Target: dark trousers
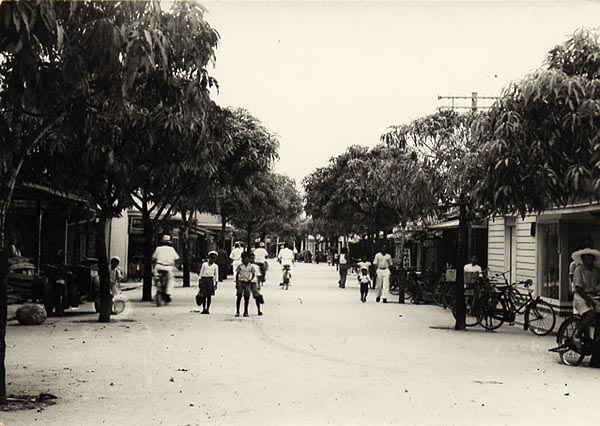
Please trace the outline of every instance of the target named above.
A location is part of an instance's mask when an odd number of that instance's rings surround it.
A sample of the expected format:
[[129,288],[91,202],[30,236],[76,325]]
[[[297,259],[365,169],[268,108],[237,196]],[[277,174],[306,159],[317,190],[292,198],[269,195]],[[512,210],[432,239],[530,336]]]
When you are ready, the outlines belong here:
[[348,265],[346,264],[340,264],[339,267],[339,274],[340,278],[339,281],[339,285],[341,288],[345,288],[346,281],[348,270]]

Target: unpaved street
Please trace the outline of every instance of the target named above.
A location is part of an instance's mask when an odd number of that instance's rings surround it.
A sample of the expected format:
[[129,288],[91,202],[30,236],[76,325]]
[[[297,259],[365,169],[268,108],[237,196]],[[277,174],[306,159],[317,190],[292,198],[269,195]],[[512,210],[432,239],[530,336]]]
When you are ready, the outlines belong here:
[[572,368],[559,364],[557,355],[546,351],[554,345],[554,337],[539,338],[519,328],[504,326],[496,333],[486,333],[479,328],[461,332],[452,331],[452,315],[439,307],[374,303],[373,291],[365,304],[360,303],[356,276],[350,276],[346,290],[338,289],[336,270],[326,265],[297,264],[290,291],[279,290],[274,276],[279,266],[273,263],[265,290],[264,316],[256,317],[256,307],[251,304],[249,318],[235,318],[235,298],[232,279],[220,284],[209,316],[193,312],[195,288],[176,288],[173,304],[161,308],[139,303],[140,289],[126,293],[134,301],[126,312],[107,325],[97,323],[89,304],[63,318],[50,318],[45,325],[37,327],[9,325],[7,368],[10,394],[49,392],[59,397],[58,403],[43,410],[0,413],[1,420],[8,425],[287,425],[505,425],[556,425],[577,420],[578,424],[598,423],[595,396],[600,384],[600,372],[586,367]]

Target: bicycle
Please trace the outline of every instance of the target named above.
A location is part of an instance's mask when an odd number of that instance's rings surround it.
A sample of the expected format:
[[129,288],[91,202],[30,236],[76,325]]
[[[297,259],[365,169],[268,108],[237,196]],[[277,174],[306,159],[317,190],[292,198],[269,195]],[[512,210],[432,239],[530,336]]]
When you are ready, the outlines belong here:
[[[535,334],[539,336],[545,336],[553,331],[556,321],[556,314],[553,307],[538,296],[534,299],[532,288],[533,283],[530,279],[510,284],[506,277],[506,272],[501,274],[504,279],[504,285],[496,285],[496,291],[492,292],[487,295],[487,301],[480,313],[479,323],[488,331],[492,331],[500,327],[505,321],[514,324],[517,314],[524,314],[524,330],[530,330]],[[523,285],[528,294],[523,295],[516,286]]]
[[[477,281],[466,284],[464,293],[465,295],[465,307],[466,311],[465,320],[465,326],[469,327],[473,327],[481,323],[481,313],[488,302],[490,291],[492,291],[490,283],[486,280],[478,279]],[[457,319],[457,304],[453,303],[451,307],[454,318]],[[453,291],[456,289],[452,288],[449,290]],[[453,300],[455,300],[455,296],[453,294]]]
[[159,307],[170,303],[171,299],[167,292],[168,281],[169,279],[168,272],[164,271],[158,271],[154,277],[154,281],[156,288],[155,302],[157,307]]
[[[557,332],[557,342],[559,346],[555,348],[549,349],[549,351],[558,353],[562,363],[569,366],[579,366],[583,361],[586,356],[592,355],[595,345],[600,344],[600,331],[593,324],[584,333],[582,339],[581,346],[575,345],[575,338],[582,319],[580,315],[576,314],[568,318],[562,323]],[[593,297],[594,300],[597,304],[600,300],[600,297]]]
[[400,296],[401,292],[405,295],[399,299],[403,300],[399,303],[403,303],[404,298],[407,297],[414,303],[418,303],[421,297],[420,292],[420,288],[415,278],[414,272],[403,268],[396,267],[390,268],[391,272],[389,290],[390,294],[396,296]]
[[289,265],[284,265],[283,268],[282,283],[281,281],[280,285],[283,289],[288,290],[290,285],[291,285],[291,269]]

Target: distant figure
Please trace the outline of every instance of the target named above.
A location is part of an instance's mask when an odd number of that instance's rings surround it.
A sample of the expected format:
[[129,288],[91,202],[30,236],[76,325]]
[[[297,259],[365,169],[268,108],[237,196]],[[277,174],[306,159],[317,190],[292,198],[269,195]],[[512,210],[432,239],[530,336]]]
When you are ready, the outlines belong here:
[[260,277],[259,288],[266,280],[266,274],[268,266],[267,264],[268,252],[265,247],[265,243],[260,241],[258,248],[255,249],[253,253],[255,257],[255,263],[258,267],[260,271]]
[[243,248],[242,248],[240,243],[236,242],[232,251],[231,250],[230,259],[232,263],[234,274],[236,274],[237,267],[242,263],[242,258]]
[[229,259],[228,255],[226,251],[222,246],[217,251],[217,257],[216,264],[218,265],[219,279],[219,283],[227,279],[228,269],[229,263]]
[[347,248],[343,247],[339,256],[339,261],[338,259],[339,265],[339,288],[345,288],[345,285],[347,277],[349,265],[348,266],[348,261]]
[[175,250],[171,245],[171,239],[170,235],[164,235],[161,240],[161,245],[156,248],[152,256],[152,261],[154,265],[154,269],[153,271],[155,275],[162,271],[167,272],[168,280],[167,288],[165,294],[165,298],[168,303],[171,299],[171,294],[174,287],[174,281],[173,267],[175,266],[175,262],[179,259],[179,256]]
[[464,283],[469,284],[474,283],[478,281],[479,277],[482,277],[483,271],[481,267],[478,263],[478,256],[472,256],[470,263],[466,264],[463,269],[464,275]]
[[369,274],[369,268],[368,264],[362,264],[360,268],[358,279],[360,286],[361,302],[366,302],[366,300],[371,282]]
[[122,270],[119,265],[120,263],[120,258],[117,256],[112,256],[110,260],[110,271],[109,275],[110,287],[111,294],[114,296],[120,294],[121,290],[120,284],[124,277],[124,274]]
[[390,254],[388,254],[385,245],[382,245],[381,250],[375,256],[373,263],[376,267],[376,287],[377,291],[376,302],[379,302],[382,297],[382,303],[387,303],[387,297],[389,293],[389,284],[390,272],[389,268],[392,264],[392,259]]

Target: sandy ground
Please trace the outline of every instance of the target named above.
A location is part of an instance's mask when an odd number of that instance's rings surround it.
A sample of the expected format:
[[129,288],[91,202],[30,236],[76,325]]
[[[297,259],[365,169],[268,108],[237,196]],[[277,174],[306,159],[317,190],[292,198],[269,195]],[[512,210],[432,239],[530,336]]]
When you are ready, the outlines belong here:
[[235,299],[232,279],[220,284],[209,316],[193,312],[195,289],[176,288],[172,305],[159,308],[139,301],[141,290],[127,292],[132,301],[126,312],[116,317],[111,324],[98,324],[88,304],[60,319],[51,317],[44,326],[30,327],[10,323],[7,334],[9,394],[51,392],[59,397],[58,403],[43,410],[0,413],[0,419],[7,425],[385,425],[559,425],[576,420],[578,424],[598,424],[596,395],[600,387],[600,371],[584,367],[575,368],[559,365],[558,356],[546,350],[555,345],[553,337],[537,337],[517,327],[504,326],[496,333],[486,333],[480,328],[455,333],[451,313],[438,307],[375,303],[372,291],[367,303],[361,304],[355,276],[350,276],[346,290],[338,289],[336,270],[326,265],[297,264],[290,291],[279,290],[274,276],[279,266],[272,264],[265,291],[264,317],[256,317],[256,307],[251,304],[251,318],[235,318]]

